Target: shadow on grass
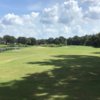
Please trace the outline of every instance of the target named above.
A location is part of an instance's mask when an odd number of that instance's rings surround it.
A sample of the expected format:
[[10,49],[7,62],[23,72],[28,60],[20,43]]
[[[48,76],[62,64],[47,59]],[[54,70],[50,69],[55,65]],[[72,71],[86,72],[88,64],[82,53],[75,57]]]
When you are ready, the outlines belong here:
[[93,52],[93,54],[100,54],[100,52]]
[[60,56],[55,56],[55,59],[51,59],[47,61],[43,62],[29,62],[26,64],[34,64],[42,66],[47,65],[48,68],[48,65],[53,65],[54,67],[55,68],[49,71],[39,73],[31,74],[26,77],[23,77],[23,80],[19,81],[13,81],[8,83],[4,83],[0,84],[0,100],[100,100],[100,57],[91,56],[75,55],[58,55]]

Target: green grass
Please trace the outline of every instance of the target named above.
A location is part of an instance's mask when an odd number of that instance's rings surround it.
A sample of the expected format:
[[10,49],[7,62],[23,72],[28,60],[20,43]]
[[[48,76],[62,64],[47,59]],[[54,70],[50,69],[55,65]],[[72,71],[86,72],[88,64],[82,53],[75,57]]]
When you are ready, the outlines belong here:
[[100,48],[85,47],[80,46],[52,47],[42,47],[36,46],[38,47],[33,46],[35,47],[31,47],[23,48],[18,50],[14,50],[1,53],[0,54],[0,100],[100,100]]
[[7,47],[7,45],[1,44],[0,43],[0,48]]

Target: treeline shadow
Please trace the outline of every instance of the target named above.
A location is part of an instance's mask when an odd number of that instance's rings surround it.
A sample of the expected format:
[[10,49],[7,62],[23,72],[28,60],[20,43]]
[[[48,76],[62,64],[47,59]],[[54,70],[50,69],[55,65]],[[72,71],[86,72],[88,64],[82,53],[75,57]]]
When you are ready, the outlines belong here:
[[18,81],[14,81],[0,84],[0,100],[100,100],[100,57],[93,56],[79,55],[58,55],[60,56],[55,56],[54,59],[51,59],[47,61],[35,62],[27,62],[27,65],[30,64],[40,65],[41,67],[45,65],[46,66],[51,65],[55,67],[51,70],[39,73],[32,74],[28,75],[25,77],[23,77],[23,80]]

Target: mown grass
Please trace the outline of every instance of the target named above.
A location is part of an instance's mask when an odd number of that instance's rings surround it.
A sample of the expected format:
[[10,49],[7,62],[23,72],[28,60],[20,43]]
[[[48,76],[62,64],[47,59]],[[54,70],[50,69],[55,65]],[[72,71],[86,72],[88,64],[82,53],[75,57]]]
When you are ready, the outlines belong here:
[[77,46],[51,47],[44,47],[36,46],[38,47],[32,47],[24,48],[17,50],[9,51],[1,53],[0,54],[0,100],[100,100],[100,48],[97,48]]
[[7,47],[7,45],[1,44],[0,43],[0,48],[5,47]]

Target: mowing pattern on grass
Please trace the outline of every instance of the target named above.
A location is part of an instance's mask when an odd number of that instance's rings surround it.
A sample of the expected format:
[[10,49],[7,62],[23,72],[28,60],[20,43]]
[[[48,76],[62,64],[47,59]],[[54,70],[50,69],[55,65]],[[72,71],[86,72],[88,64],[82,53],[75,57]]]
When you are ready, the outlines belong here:
[[[15,80],[10,80],[10,79],[5,82],[2,81],[0,84],[0,100],[100,100],[100,52],[99,54],[100,49],[91,48],[87,47],[73,47],[65,48],[67,47],[55,48],[41,48],[33,47],[35,48],[26,49],[21,51],[21,52],[26,53],[23,57],[21,54],[21,61],[17,60],[10,62],[12,63],[3,64],[0,67],[5,66],[5,71],[7,66],[9,68],[10,68],[9,64],[15,63],[19,63],[18,67],[17,68],[14,64],[13,66],[16,70],[20,69],[21,66],[22,68],[23,69],[19,72],[25,74],[23,75],[21,74],[17,76],[15,74],[14,78],[18,77],[22,77],[21,79]],[[27,57],[31,53],[31,56],[27,58]],[[31,52],[36,53],[32,55]],[[7,55],[6,53],[3,55]],[[10,71],[7,72],[10,73]],[[15,73],[18,74],[20,74],[19,73]]]

